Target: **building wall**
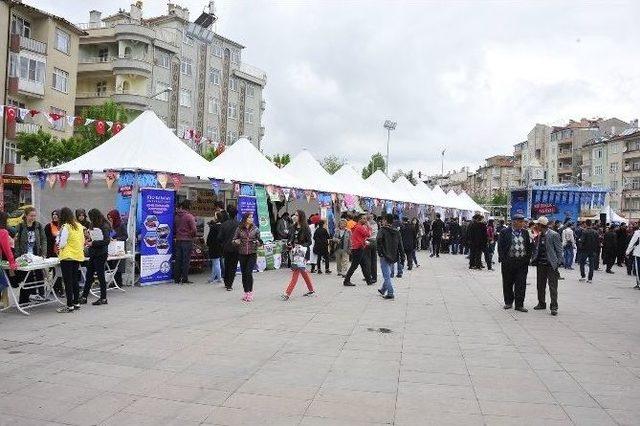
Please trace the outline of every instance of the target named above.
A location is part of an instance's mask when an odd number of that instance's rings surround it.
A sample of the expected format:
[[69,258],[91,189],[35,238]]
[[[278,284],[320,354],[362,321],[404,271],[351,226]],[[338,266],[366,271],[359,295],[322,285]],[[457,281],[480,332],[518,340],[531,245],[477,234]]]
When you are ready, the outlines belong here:
[[[2,84],[3,96],[3,100],[2,105],[6,104],[6,98],[7,94],[6,90],[7,84],[7,57],[5,53],[8,50],[9,42],[6,29],[0,32],[0,84]],[[0,27],[5,28],[9,25],[10,21],[9,3],[5,0],[0,0]],[[4,135],[4,119],[0,121],[0,135]]]

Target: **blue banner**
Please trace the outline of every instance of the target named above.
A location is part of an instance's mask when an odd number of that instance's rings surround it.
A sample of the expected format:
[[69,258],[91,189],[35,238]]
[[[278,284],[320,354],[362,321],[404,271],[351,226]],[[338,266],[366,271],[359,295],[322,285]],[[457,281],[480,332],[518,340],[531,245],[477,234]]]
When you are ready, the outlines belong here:
[[253,213],[253,221],[255,226],[259,228],[259,224],[257,208],[257,201],[255,196],[244,196],[242,195],[238,197],[237,214],[237,220],[240,221],[245,213]]
[[128,217],[131,206],[131,198],[132,194],[133,186],[135,182],[135,174],[132,172],[120,172],[118,179],[118,190],[116,196],[116,208],[122,217]]
[[139,209],[141,222],[139,226],[140,242],[140,285],[147,285],[170,281],[172,280],[172,266],[171,261],[173,250],[175,191],[157,188],[141,188]]

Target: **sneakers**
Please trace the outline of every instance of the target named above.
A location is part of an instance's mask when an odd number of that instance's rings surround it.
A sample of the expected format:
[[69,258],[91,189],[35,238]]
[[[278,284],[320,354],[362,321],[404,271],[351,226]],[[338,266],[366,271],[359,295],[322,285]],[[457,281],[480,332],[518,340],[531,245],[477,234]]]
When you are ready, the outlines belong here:
[[586,278],[582,277],[580,279],[579,277],[579,282],[585,282],[586,280]]
[[323,274],[323,273],[320,269],[319,271],[318,269],[317,274]]
[[74,304],[74,310],[80,310],[81,308],[80,304]]
[[33,294],[29,296],[29,300],[32,302],[44,302],[48,300],[42,296],[38,294]]
[[383,299],[390,300],[396,299],[394,295],[388,295],[388,294],[383,296]]
[[252,302],[254,297],[253,292],[254,291],[252,291],[248,293],[248,300],[246,301],[251,302]]
[[249,298],[249,293],[245,292],[241,300],[245,302],[249,302],[250,301]]
[[283,301],[288,301],[290,298],[290,296],[286,294],[282,294],[281,297]]
[[315,293],[315,291],[309,291],[302,296],[313,296]]
[[355,284],[349,281],[344,281],[343,284],[343,286],[355,286]]
[[553,316],[557,316],[558,313],[557,310],[551,310],[551,315]]
[[592,280],[588,279],[587,278],[586,283],[592,283]]
[[525,313],[529,311],[526,308],[522,307],[516,307],[515,310],[521,312]]
[[74,311],[75,310],[73,306],[62,306],[56,310],[56,312],[61,313],[70,313]]
[[98,299],[92,303],[93,306],[97,306],[104,305],[108,304],[108,303],[107,299]]
[[330,274],[333,272],[330,270],[325,270],[325,274]]

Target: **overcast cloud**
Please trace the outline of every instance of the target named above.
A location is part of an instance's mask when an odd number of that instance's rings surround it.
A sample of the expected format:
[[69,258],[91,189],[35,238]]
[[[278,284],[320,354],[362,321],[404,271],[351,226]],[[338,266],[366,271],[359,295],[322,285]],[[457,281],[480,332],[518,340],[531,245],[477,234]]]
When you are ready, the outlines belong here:
[[[305,146],[319,159],[330,153],[346,157],[357,167],[362,167],[373,152],[386,150],[386,133],[381,124],[389,117],[399,123],[392,137],[390,169],[416,169],[430,174],[440,171],[440,151],[446,146],[445,169],[479,165],[487,156],[512,153],[514,143],[524,140],[535,123],[562,124],[570,118],[615,116],[626,121],[640,116],[640,57],[638,53],[640,1],[598,2],[540,1],[520,2],[444,1],[440,2],[360,1],[249,1],[228,0],[216,2],[219,18],[217,32],[246,46],[242,59],[268,72],[263,150],[267,152],[297,152]],[[23,0],[76,22],[87,22],[89,7],[108,13],[130,8],[128,0],[91,1]],[[160,15],[167,9],[164,0],[144,1],[145,16]],[[193,20],[201,12],[207,1],[187,0],[175,2],[189,7]]]

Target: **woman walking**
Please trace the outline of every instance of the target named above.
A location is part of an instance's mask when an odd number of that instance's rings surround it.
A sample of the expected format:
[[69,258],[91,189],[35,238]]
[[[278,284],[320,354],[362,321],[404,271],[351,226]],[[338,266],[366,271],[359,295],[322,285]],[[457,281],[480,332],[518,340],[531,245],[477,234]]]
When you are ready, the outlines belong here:
[[[47,239],[44,228],[36,219],[37,215],[35,208],[31,207],[24,208],[24,214],[22,222],[18,225],[15,237],[14,254],[16,258],[26,254],[43,258],[47,257]],[[38,302],[45,301],[44,288],[36,289],[20,289],[19,304],[27,303],[31,300]],[[41,281],[44,279],[41,270],[31,272],[36,281]],[[18,272],[16,275],[17,282],[22,281],[29,272]]]
[[292,263],[291,261],[292,273],[291,280],[282,297],[285,301],[289,299],[297,283],[299,277],[301,274],[309,290],[303,296],[312,296],[315,292],[310,276],[305,267],[306,261],[309,256],[309,248],[312,242],[311,232],[303,211],[298,210],[292,217],[294,224],[289,237],[288,246],[291,251]]
[[60,209],[60,232],[58,236],[57,244],[59,248],[58,256],[60,260],[60,266],[62,273],[65,288],[67,303],[64,307],[58,308],[57,312],[62,313],[72,312],[80,308],[79,301],[79,293],[78,272],[80,263],[84,260],[84,228],[76,221],[72,211],[67,207]]
[[[126,224],[122,220],[119,211],[114,209],[108,212],[107,218],[111,227],[110,240],[126,242],[128,238],[128,233]],[[125,269],[125,263],[122,261],[119,262],[114,260],[109,264],[113,267],[117,263],[118,267],[114,275],[114,280],[118,286],[122,286],[122,275]]]
[[89,263],[86,272],[85,282],[82,295],[79,301],[80,304],[86,304],[88,295],[94,280],[94,273],[97,277],[100,285],[100,298],[91,304],[97,306],[107,304],[106,288],[105,265],[107,260],[111,229],[107,220],[99,210],[94,208],[89,211],[89,217],[93,231],[98,230],[101,232],[94,232],[96,235],[92,241],[88,249]]
[[243,301],[248,302],[253,301],[253,270],[256,264],[257,256],[257,247],[263,243],[259,236],[259,229],[254,225],[252,213],[245,213],[242,218],[241,222],[238,227],[233,238],[233,243],[238,249],[238,255],[241,272],[244,291]]
[[415,232],[416,236],[415,247],[412,253],[413,262],[414,262],[416,269],[420,266],[417,259],[417,255],[416,253],[419,249],[419,243],[422,236],[421,233],[422,228],[417,218],[414,217],[411,221],[412,226],[413,225]]
[[223,250],[222,243],[218,240],[221,224],[227,220],[228,216],[225,211],[221,211],[216,214],[214,220],[209,223],[210,229],[207,238],[207,243],[209,254],[211,261],[211,275],[208,282],[211,283],[221,283],[222,281],[221,259]]
[[318,226],[314,233],[313,239],[314,241],[314,252],[317,256],[317,260],[316,264],[317,268],[317,273],[322,275],[321,263],[324,258],[325,270],[326,275],[331,273],[329,266],[329,242],[330,236],[325,226],[325,221],[321,219],[318,223]]

